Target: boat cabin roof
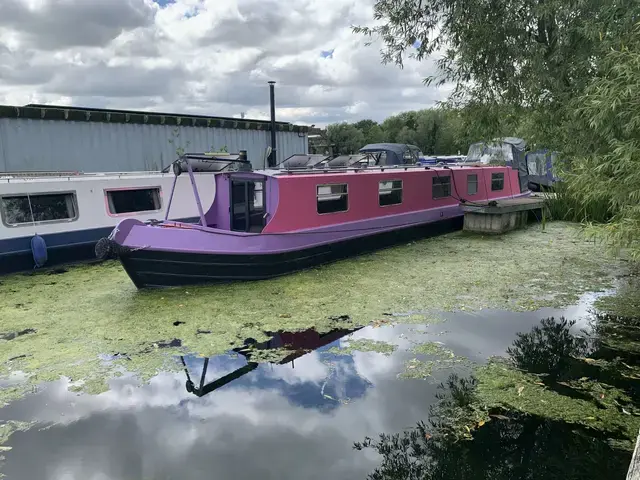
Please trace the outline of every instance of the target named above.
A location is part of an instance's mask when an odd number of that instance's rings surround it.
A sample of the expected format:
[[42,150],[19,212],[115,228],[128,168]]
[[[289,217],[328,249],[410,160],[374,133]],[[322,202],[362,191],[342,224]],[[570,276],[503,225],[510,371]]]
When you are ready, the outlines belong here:
[[268,169],[254,170],[246,172],[229,172],[230,174],[239,175],[256,175],[268,177],[309,177],[339,175],[369,175],[374,174],[404,171],[408,172],[430,170],[444,173],[453,170],[476,168],[495,168],[496,165],[464,163],[449,163],[443,166],[437,165],[425,165],[419,164],[399,165],[352,167],[335,167],[296,169],[287,170],[273,169]]

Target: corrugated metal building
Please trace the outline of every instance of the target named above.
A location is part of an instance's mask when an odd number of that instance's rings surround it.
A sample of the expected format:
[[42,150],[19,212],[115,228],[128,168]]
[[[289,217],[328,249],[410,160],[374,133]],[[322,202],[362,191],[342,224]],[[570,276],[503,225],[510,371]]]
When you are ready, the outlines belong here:
[[[181,148],[188,152],[200,152],[218,150],[224,147],[230,152],[245,150],[255,168],[262,168],[266,150],[270,143],[270,121],[170,114],[135,111],[92,109],[58,106],[27,105],[23,107],[0,106],[0,171],[122,171],[159,170],[169,165],[177,156],[176,151]],[[308,128],[283,122],[276,122],[277,163],[294,154],[308,153]]]

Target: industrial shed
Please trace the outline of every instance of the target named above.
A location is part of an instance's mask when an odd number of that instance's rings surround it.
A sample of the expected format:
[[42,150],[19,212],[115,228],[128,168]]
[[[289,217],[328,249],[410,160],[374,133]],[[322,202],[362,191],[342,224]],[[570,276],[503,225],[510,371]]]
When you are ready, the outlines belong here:
[[[267,148],[270,144],[270,121],[232,118],[170,114],[152,112],[98,109],[44,105],[28,105],[23,107],[0,106],[0,171],[82,171],[86,172],[159,170],[169,165],[177,156],[176,151],[183,148],[185,152],[198,152],[218,150],[224,147],[230,152],[246,150],[254,168],[262,168]],[[308,152],[308,128],[284,122],[276,122],[277,162],[279,163],[289,156]]]

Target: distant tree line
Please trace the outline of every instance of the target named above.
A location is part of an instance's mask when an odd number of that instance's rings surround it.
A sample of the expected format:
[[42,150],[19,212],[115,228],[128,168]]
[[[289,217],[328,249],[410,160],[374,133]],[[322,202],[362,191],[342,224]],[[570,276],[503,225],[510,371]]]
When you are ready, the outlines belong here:
[[424,154],[466,154],[469,146],[475,139],[470,141],[462,114],[460,110],[436,108],[404,112],[387,118],[381,123],[368,119],[361,120],[355,123],[339,123],[328,125],[326,132],[326,139],[333,148],[333,154],[346,154],[355,153],[366,144],[386,142],[410,144],[418,146]]

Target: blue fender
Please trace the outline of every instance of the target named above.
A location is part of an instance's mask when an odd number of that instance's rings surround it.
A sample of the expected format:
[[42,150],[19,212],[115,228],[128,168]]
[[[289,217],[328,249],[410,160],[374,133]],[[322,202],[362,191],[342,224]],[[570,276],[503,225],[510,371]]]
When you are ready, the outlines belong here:
[[44,239],[40,236],[36,234],[31,240],[31,248],[33,256],[35,267],[41,267],[45,265],[48,259],[47,245]]

